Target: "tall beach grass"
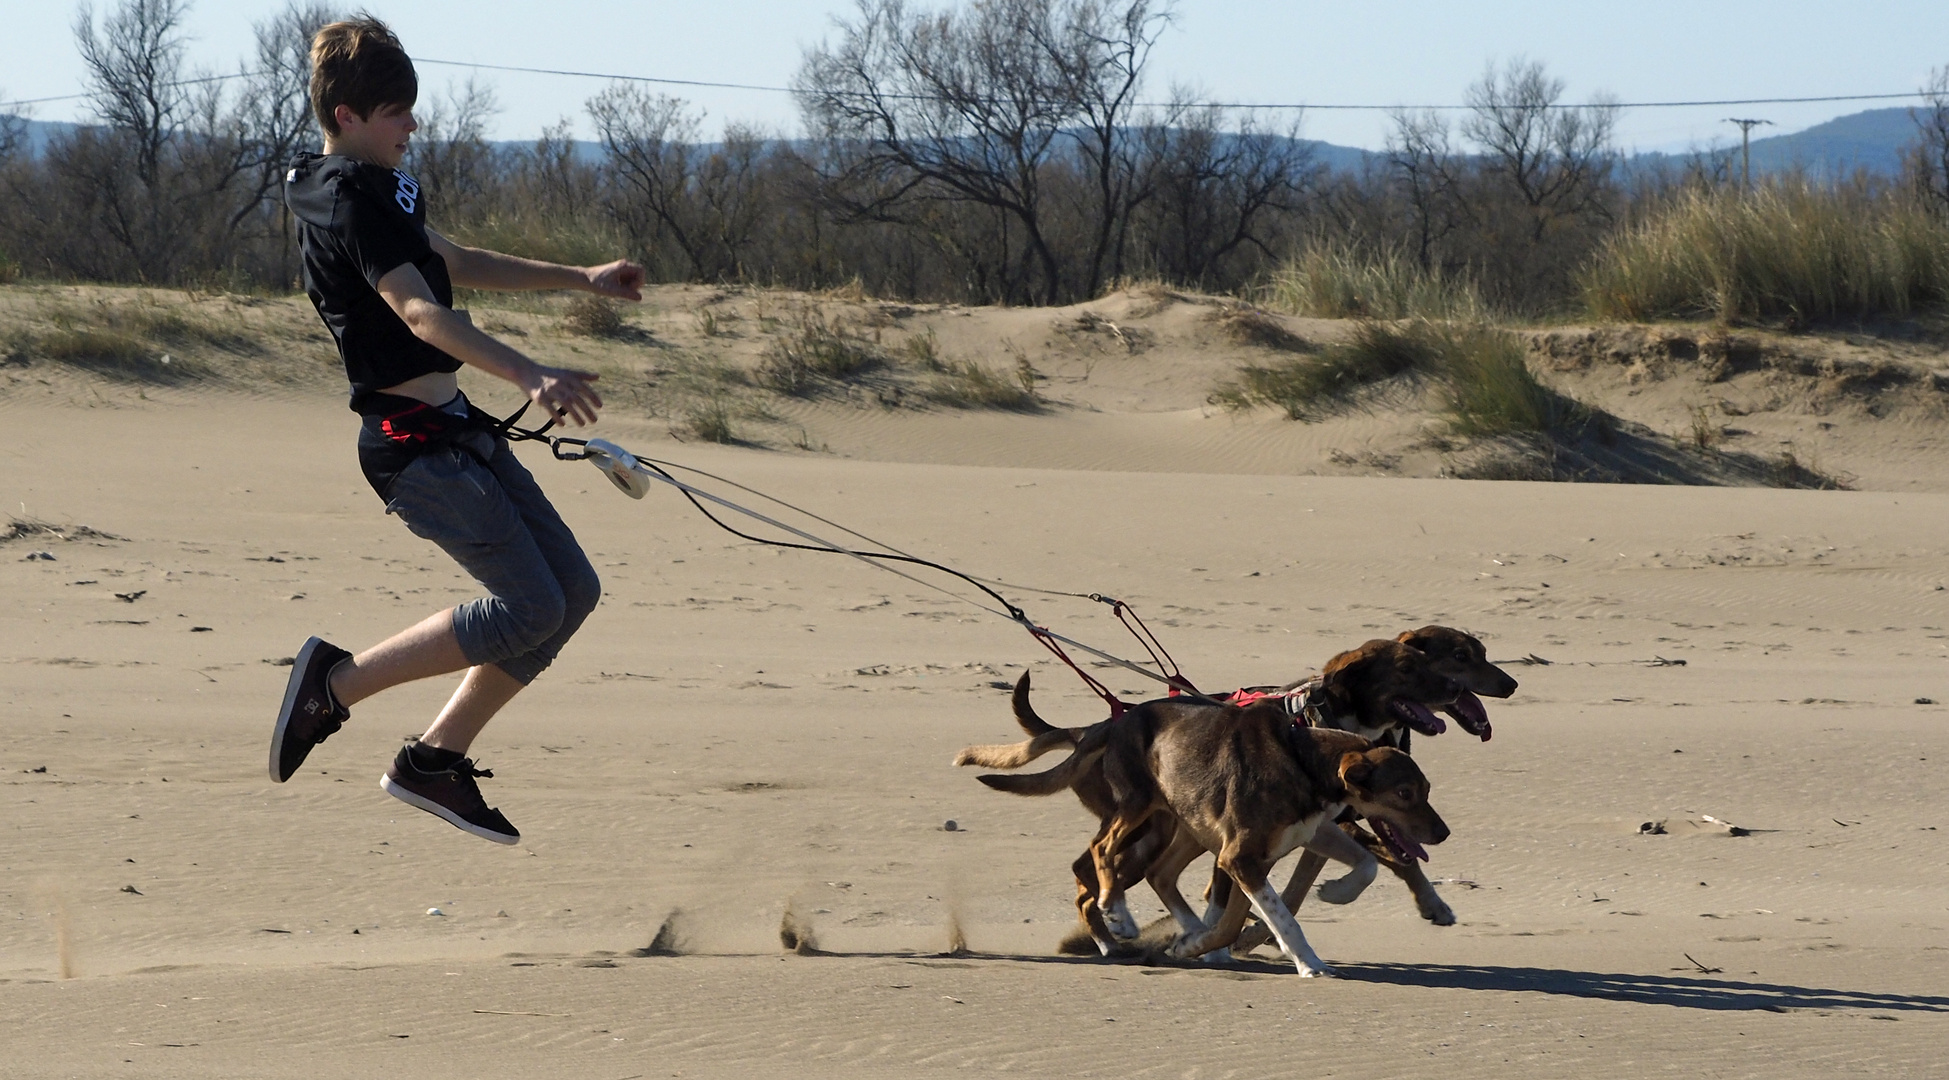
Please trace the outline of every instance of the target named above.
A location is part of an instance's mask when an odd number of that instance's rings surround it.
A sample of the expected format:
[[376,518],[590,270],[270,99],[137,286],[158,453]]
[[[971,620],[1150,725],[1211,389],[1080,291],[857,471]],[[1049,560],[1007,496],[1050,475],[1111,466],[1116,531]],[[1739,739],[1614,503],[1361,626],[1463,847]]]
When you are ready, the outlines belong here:
[[1320,318],[1404,319],[1409,318],[1483,320],[1490,314],[1474,282],[1467,277],[1424,268],[1399,249],[1372,250],[1341,242],[1320,242],[1308,246],[1274,273],[1266,291],[1266,306],[1287,313]]
[[1586,307],[1597,318],[1629,321],[1706,317],[1727,321],[1760,318],[1818,319],[1902,315],[1949,301],[1949,223],[1907,200],[1850,187],[1835,188],[1794,181],[1768,185],[1753,191],[1691,191],[1675,199],[1667,209],[1606,241],[1579,280]]

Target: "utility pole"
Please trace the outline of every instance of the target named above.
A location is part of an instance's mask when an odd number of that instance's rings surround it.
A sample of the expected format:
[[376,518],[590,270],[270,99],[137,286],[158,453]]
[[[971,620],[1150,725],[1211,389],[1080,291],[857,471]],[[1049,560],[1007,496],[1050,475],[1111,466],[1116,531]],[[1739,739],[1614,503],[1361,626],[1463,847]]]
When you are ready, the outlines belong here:
[[1740,127],[1742,132],[1742,190],[1750,191],[1750,132],[1753,127],[1761,125],[1772,125],[1772,121],[1764,119],[1726,118],[1724,122],[1734,123]]

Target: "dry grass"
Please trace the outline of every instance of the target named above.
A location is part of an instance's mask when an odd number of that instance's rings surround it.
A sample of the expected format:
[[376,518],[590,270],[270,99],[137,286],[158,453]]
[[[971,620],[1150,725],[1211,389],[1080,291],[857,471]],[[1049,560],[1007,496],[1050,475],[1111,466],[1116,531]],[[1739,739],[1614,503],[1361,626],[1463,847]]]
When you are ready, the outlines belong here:
[[572,300],[566,305],[559,325],[564,332],[587,337],[610,338],[621,336],[627,324],[615,304],[605,298],[594,296],[582,296]]
[[1211,395],[1211,401],[1234,409],[1272,404],[1297,421],[1323,418],[1403,380],[1431,380],[1438,385],[1442,409],[1455,433],[1477,437],[1557,430],[1580,419],[1578,406],[1539,383],[1527,363],[1525,346],[1512,332],[1477,324],[1436,323],[1417,320],[1403,323],[1361,322],[1347,341],[1273,365],[1248,365]]
[[1266,304],[1278,311],[1322,318],[1397,319],[1405,318],[1483,320],[1490,314],[1472,280],[1424,268],[1399,250],[1373,251],[1335,242],[1311,245],[1276,272],[1266,292]]
[[760,384],[777,392],[793,396],[804,396],[813,392],[825,381],[843,381],[885,366],[885,357],[878,347],[838,320],[830,320],[816,312],[809,311],[801,314],[797,328],[771,344],[755,373]]
[[1244,365],[1233,380],[1222,385],[1211,395],[1211,402],[1235,409],[1267,404],[1281,408],[1291,420],[1318,419],[1347,407],[1388,380],[1427,372],[1437,358],[1432,326],[1420,323],[1394,324],[1366,321],[1357,325],[1348,341],[1329,346],[1313,355],[1293,357],[1270,365]]
[[1949,223],[1901,199],[1872,196],[1856,190],[1792,183],[1765,187],[1753,192],[1690,192],[1641,225],[1610,238],[1581,277],[1585,306],[1598,318],[1633,321],[1667,318],[1715,317],[1723,321],[1757,318],[1815,319],[1903,314],[1949,301]]
[[1308,352],[1311,347],[1302,337],[1289,329],[1275,317],[1261,309],[1243,304],[1223,304],[1215,310],[1212,317],[1227,338],[1237,344],[1293,352]]
[[1589,411],[1541,384],[1528,365],[1525,344],[1510,331],[1480,326],[1445,327],[1436,339],[1444,408],[1456,433],[1479,437],[1519,433],[1550,433],[1568,428],[1584,419]]
[[1026,359],[1019,359],[1012,373],[1006,374],[973,361],[942,363],[934,379],[924,387],[924,395],[928,401],[960,408],[993,408],[1022,411],[1035,408],[1039,401],[1035,388],[1036,372]]
[[721,444],[732,444],[740,441],[734,428],[731,410],[721,398],[712,398],[692,406],[685,411],[681,425],[684,433],[699,440]]

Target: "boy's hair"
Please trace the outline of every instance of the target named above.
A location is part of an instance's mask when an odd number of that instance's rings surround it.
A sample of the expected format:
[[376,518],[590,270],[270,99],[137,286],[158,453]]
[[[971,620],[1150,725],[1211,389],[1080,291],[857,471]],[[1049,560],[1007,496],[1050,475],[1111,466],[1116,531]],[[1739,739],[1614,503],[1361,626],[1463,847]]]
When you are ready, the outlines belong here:
[[313,114],[326,133],[335,136],[341,133],[334,115],[337,106],[343,104],[364,120],[384,105],[410,107],[416,102],[418,86],[416,71],[398,39],[384,23],[363,13],[351,19],[324,25],[313,38],[310,54],[311,69],[309,93]]

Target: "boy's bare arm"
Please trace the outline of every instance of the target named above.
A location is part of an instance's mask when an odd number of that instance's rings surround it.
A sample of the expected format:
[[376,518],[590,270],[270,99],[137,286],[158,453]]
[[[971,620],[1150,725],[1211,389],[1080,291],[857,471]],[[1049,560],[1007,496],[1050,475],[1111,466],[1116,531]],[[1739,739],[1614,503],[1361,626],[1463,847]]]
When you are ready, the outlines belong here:
[[498,291],[543,290],[580,290],[617,298],[640,301],[644,275],[641,267],[624,259],[596,267],[569,267],[456,244],[430,229],[426,233],[431,246],[446,262],[450,279],[455,286]]
[[458,360],[513,383],[551,415],[579,425],[593,423],[603,402],[590,384],[599,377],[593,373],[540,365],[516,350],[492,338],[437,301],[417,267],[407,262],[383,275],[376,289],[416,337]]

